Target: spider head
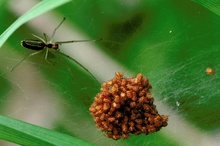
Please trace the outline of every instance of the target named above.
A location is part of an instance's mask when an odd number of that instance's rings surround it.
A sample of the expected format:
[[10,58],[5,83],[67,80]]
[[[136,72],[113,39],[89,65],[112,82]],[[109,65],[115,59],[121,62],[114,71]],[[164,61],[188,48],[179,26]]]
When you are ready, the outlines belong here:
[[55,43],[51,43],[47,44],[47,47],[53,49],[58,50],[59,46],[59,44]]

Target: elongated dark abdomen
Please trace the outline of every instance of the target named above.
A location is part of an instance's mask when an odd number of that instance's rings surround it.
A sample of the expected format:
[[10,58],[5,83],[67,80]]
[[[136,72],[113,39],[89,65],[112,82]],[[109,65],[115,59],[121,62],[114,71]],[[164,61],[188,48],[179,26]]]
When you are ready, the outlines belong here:
[[26,48],[28,49],[35,50],[40,50],[45,49],[43,48],[47,45],[45,43],[40,40],[36,40],[29,39],[21,41],[21,45]]

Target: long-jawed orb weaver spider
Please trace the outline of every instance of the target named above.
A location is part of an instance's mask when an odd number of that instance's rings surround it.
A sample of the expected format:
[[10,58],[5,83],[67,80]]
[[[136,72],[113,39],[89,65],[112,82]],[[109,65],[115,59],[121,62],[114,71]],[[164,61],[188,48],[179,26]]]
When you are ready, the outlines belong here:
[[36,35],[32,34],[36,39],[30,39],[22,40],[21,43],[22,46],[28,49],[34,50],[38,51],[33,53],[32,53],[27,56],[21,60],[18,64],[14,66],[11,70],[12,71],[26,59],[30,57],[38,54],[44,51],[45,51],[45,55],[44,57],[47,62],[50,63],[47,59],[48,55],[49,52],[57,56],[56,53],[58,53],[70,59],[75,62],[84,69],[90,74],[94,77],[88,70],[77,61],[71,57],[59,51],[59,45],[67,43],[82,42],[84,42],[99,41],[103,39],[93,40],[75,40],[59,42],[52,42],[52,40],[57,30],[65,20],[65,16],[58,26],[54,29],[51,39],[48,42],[48,37],[44,32],[44,39]]

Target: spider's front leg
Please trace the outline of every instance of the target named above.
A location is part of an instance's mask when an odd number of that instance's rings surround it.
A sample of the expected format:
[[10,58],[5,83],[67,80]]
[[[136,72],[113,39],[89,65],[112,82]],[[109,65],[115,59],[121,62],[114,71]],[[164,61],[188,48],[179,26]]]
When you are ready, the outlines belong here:
[[52,65],[54,65],[54,63],[52,63],[52,62],[48,60],[48,53],[50,52],[49,49],[50,48],[46,48],[45,52],[45,56],[44,57],[46,62]]

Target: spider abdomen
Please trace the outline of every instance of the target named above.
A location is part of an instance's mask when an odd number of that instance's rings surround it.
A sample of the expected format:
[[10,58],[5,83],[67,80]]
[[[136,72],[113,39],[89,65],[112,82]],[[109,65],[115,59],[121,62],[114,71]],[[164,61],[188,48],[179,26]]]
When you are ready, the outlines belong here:
[[21,45],[26,48],[28,49],[35,50],[41,50],[45,48],[46,44],[40,40],[37,40],[27,39],[22,41],[21,40]]

